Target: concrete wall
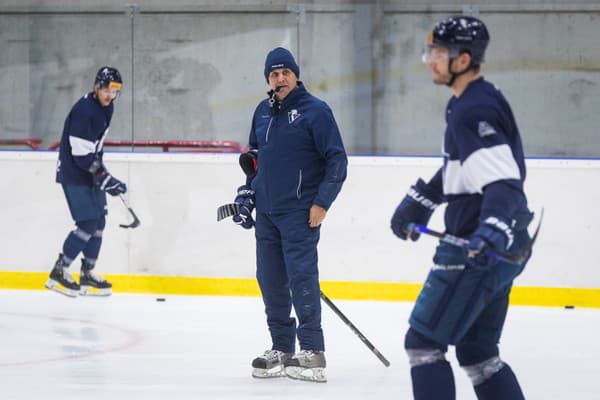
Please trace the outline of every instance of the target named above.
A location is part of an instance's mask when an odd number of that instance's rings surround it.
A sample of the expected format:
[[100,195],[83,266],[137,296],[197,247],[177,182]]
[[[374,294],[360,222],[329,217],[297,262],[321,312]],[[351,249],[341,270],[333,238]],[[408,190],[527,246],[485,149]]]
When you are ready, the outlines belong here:
[[[253,231],[245,231],[228,220],[216,222],[216,207],[232,201],[241,177],[236,155],[149,154],[107,153],[106,161],[113,174],[127,182],[132,206],[143,223],[135,230],[120,229],[117,224],[129,222],[130,218],[118,198],[109,198],[110,211],[98,266],[100,272],[110,273],[210,277],[253,278],[255,273],[254,240]],[[426,236],[414,244],[395,239],[389,228],[389,220],[397,204],[417,177],[429,177],[441,165],[439,158],[351,157],[347,182],[323,224],[320,246],[320,274],[322,280],[337,281],[421,282],[427,273],[436,241]],[[600,208],[600,191],[589,182],[597,182],[600,175],[600,161],[529,159],[526,188],[532,210],[546,209],[543,225],[530,265],[516,283],[521,286],[600,288],[600,276],[595,247],[600,236]],[[0,186],[3,190],[0,212],[0,271],[49,271],[67,233],[73,226],[60,186],[53,182],[57,152],[0,152]],[[437,211],[430,225],[443,230],[442,214]]]
[[129,8],[125,1],[3,0],[0,9],[0,137],[43,137],[45,147],[59,138],[65,116],[76,99],[91,87],[93,76],[100,65],[112,64],[121,70],[126,84],[119,99],[111,130],[113,139],[227,139],[246,144],[251,114],[267,88],[261,73],[266,52],[277,45],[291,48],[301,64],[301,77],[311,91],[331,104],[349,151],[357,153],[434,155],[439,154],[443,109],[450,94],[446,87],[433,87],[428,70],[420,62],[420,53],[428,31],[444,15],[464,12],[478,15],[488,24],[492,37],[484,72],[487,78],[500,86],[511,103],[522,133],[526,153],[531,156],[600,157],[600,145],[595,128],[600,125],[600,75],[600,49],[597,38],[600,1],[559,2],[555,1],[527,1],[510,4],[494,1],[480,1],[467,5],[460,1],[305,1],[170,1],[146,0],[137,2],[138,8]]

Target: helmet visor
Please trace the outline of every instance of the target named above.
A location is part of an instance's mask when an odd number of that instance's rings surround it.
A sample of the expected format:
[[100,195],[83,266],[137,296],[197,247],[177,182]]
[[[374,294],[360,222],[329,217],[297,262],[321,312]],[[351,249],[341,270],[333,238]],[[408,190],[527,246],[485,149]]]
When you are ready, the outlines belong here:
[[454,46],[449,46],[447,47],[442,44],[427,44],[423,49],[421,58],[423,63],[427,64],[429,62],[436,62],[444,59],[455,58],[459,56],[462,52],[466,50],[461,51],[458,47]]
[[424,64],[435,63],[449,59],[449,53],[448,49],[443,47],[432,45],[425,45],[422,51],[421,59]]
[[105,96],[109,96],[114,99],[114,98],[118,97],[121,91],[117,89],[108,87],[104,87],[106,88],[99,88],[98,91],[101,94]]

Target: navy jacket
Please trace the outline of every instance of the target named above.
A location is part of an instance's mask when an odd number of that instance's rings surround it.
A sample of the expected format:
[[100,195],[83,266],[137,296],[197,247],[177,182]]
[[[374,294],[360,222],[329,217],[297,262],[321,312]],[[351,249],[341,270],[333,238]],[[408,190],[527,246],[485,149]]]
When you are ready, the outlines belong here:
[[66,118],[60,144],[59,159],[57,168],[56,181],[63,184],[92,186],[93,178],[90,169],[95,159],[102,163],[102,149],[104,140],[108,132],[114,106],[112,102],[109,106],[104,107],[93,97],[93,93],[87,93],[75,104]]
[[258,172],[251,184],[256,193],[256,204],[257,212],[270,213],[282,213],[302,209],[309,209],[314,203],[328,210],[339,193],[346,177],[347,165],[347,158],[340,133],[332,112],[326,103],[308,93],[300,81],[298,87],[286,96],[285,100],[271,107],[267,98],[257,106],[253,117],[249,143],[251,148],[258,149]]
[[481,78],[470,83],[459,98],[451,97],[446,109],[446,129],[444,141],[444,165],[429,184],[443,194],[448,203],[445,214],[445,221],[447,232],[456,235],[465,236],[473,232],[480,222],[491,216],[498,217],[506,221],[511,221],[516,213],[527,211],[527,201],[523,189],[526,172],[523,149],[520,134],[510,107],[503,95],[494,85]]

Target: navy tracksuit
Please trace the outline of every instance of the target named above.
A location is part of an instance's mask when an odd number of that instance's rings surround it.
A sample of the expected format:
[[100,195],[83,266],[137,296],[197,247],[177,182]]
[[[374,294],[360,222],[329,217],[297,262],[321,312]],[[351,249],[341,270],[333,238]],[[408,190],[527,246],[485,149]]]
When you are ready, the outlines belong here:
[[[317,205],[329,209],[339,192],[346,177],[347,159],[341,136],[333,115],[326,103],[309,94],[299,80],[298,85],[281,103],[276,102],[272,107],[267,98],[259,104],[254,114],[250,136],[250,147],[258,150],[258,172],[251,184],[256,193],[256,224],[257,278],[264,300],[267,320],[273,343],[273,349],[291,353],[295,352],[295,339],[297,334],[301,349],[312,350],[325,350],[321,323],[321,314],[317,248],[321,228],[310,228],[308,223],[310,206]],[[298,319],[298,328],[294,319],[290,316],[292,304]]]

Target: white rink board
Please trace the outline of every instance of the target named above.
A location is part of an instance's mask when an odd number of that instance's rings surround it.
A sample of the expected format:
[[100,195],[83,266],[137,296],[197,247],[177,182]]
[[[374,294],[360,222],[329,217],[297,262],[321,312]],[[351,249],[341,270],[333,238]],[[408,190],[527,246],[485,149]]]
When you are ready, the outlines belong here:
[[[235,154],[107,153],[104,159],[110,171],[128,184],[131,205],[143,223],[135,230],[119,229],[118,224],[129,222],[130,218],[118,198],[109,198],[109,213],[99,265],[102,272],[178,276],[253,278],[255,274],[255,256],[253,231],[245,231],[228,220],[216,222],[216,207],[233,200],[236,189],[244,180]],[[357,157],[350,157],[347,182],[324,222],[319,250],[321,280],[341,281],[421,282],[426,274],[437,241],[426,236],[416,243],[405,243],[395,238],[389,228],[389,220],[394,209],[408,188],[419,176],[428,179],[441,164],[441,158],[395,157]],[[545,210],[544,223],[532,260],[516,284],[520,286],[600,287],[600,274],[595,249],[600,230],[600,192],[596,185],[600,180],[600,160],[565,160],[529,159],[526,186],[531,208],[536,212],[543,206]],[[2,151],[0,155],[0,184],[3,189],[2,204],[0,208],[1,234],[0,271],[49,271],[67,233],[73,226],[61,188],[53,181],[57,152]],[[442,211],[438,210],[430,223],[433,228],[442,230]]]

